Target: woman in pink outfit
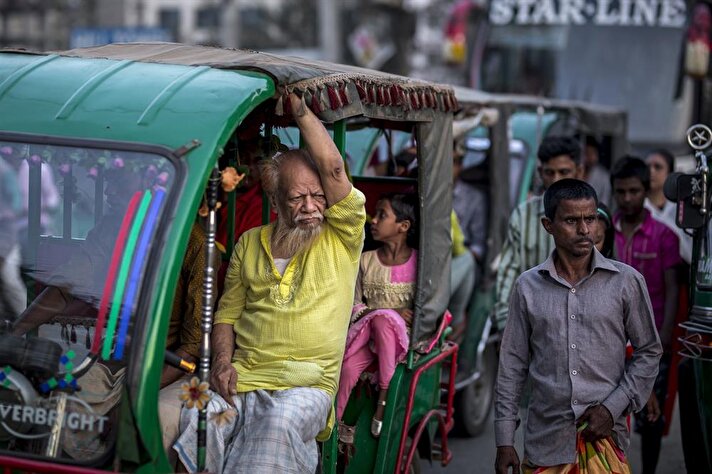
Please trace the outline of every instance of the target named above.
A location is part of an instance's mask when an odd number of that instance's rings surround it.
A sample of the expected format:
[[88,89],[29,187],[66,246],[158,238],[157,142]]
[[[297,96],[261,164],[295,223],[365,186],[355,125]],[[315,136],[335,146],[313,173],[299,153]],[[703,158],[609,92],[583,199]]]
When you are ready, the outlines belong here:
[[374,360],[378,359],[378,370],[376,376],[379,387],[378,403],[371,426],[371,432],[376,438],[380,435],[388,388],[397,364],[406,356],[409,344],[409,334],[413,311],[417,269],[417,252],[412,246],[417,237],[417,216],[418,204],[415,195],[394,194],[381,197],[376,208],[376,213],[371,222],[371,232],[374,240],[384,243],[379,249],[362,253],[359,274],[355,291],[355,302],[352,314],[352,324],[348,333],[337,398],[337,416],[341,419],[350,394],[361,374]]

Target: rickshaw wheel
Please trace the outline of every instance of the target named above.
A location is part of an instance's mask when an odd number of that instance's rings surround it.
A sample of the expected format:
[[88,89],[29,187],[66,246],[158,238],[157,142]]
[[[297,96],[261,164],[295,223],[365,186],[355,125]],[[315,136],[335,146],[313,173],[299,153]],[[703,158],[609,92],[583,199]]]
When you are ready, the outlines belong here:
[[484,351],[483,356],[482,374],[476,381],[457,392],[455,399],[455,432],[459,435],[467,437],[474,437],[479,435],[485,430],[494,398],[494,387],[498,360],[494,344],[488,344]]

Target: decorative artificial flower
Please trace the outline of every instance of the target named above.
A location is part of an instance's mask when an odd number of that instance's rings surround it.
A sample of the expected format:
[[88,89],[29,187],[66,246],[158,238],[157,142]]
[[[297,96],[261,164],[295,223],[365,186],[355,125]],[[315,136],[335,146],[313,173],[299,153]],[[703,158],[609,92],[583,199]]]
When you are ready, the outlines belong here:
[[149,181],[153,181],[156,178],[158,174],[158,170],[156,166],[152,164],[146,168],[145,174],[145,178]]
[[164,186],[167,184],[169,176],[168,172],[163,171],[159,173],[156,177],[156,184],[160,186]]
[[202,382],[196,377],[192,377],[189,383],[185,383],[181,385],[182,392],[179,396],[179,399],[184,402],[186,407],[190,409],[195,408],[202,410],[207,404],[211,398],[208,392],[209,386],[208,382]]
[[[201,206],[198,211],[199,216],[204,218],[208,216],[209,214],[209,209],[206,202],[204,200]],[[222,206],[222,204],[219,200],[216,204],[216,209],[220,209]]]
[[210,418],[211,422],[215,423],[216,426],[221,427],[225,425],[229,424],[233,422],[237,415],[237,411],[233,408],[228,408],[221,412],[213,413]]
[[244,179],[245,175],[244,173],[238,173],[234,167],[228,166],[221,173],[222,185],[222,189],[226,192],[232,192],[240,183]]
[[71,170],[71,165],[68,163],[63,163],[59,165],[58,170],[61,175],[65,176],[70,174]]

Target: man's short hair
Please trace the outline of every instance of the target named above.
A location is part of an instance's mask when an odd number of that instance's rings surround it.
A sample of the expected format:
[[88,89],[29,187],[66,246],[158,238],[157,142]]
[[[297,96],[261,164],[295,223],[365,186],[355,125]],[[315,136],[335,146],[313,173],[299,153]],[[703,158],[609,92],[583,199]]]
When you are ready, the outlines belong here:
[[558,181],[549,186],[544,195],[544,202],[545,214],[547,218],[553,221],[558,207],[561,201],[566,200],[585,200],[592,199],[598,207],[598,198],[595,189],[590,185],[584,181],[576,179],[567,178]]
[[579,143],[574,137],[554,136],[544,138],[539,147],[537,153],[537,155],[542,164],[547,162],[556,157],[563,155],[568,155],[577,166],[581,163],[581,148]]
[[293,149],[280,154],[271,159],[265,159],[260,162],[260,176],[263,188],[266,193],[280,199],[286,192],[280,179],[280,169],[285,162],[296,160],[300,161],[315,172],[318,176],[318,169],[312,158],[306,150],[302,149]]
[[648,191],[650,187],[650,172],[648,166],[641,158],[630,155],[626,155],[614,163],[610,176],[611,187],[613,187],[615,180],[620,179],[635,178],[639,178],[642,183],[645,190]]

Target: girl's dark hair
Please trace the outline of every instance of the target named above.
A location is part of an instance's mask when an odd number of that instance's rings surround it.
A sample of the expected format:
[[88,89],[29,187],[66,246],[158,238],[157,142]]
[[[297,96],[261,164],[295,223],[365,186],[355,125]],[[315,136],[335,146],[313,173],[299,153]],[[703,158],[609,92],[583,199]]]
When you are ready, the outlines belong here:
[[394,193],[385,193],[379,199],[379,201],[388,200],[394,212],[397,222],[410,221],[410,226],[406,236],[408,245],[412,247],[417,247],[419,233],[418,229],[419,225],[419,204],[416,194]]
[[675,158],[673,154],[668,150],[663,148],[659,148],[651,151],[646,155],[646,158],[656,154],[661,156],[667,164],[668,168],[668,173],[673,173],[675,170]]
[[610,209],[603,203],[599,202],[597,208],[597,213],[599,222],[605,222],[606,227],[603,246],[601,252],[602,255],[608,258],[613,258],[613,254],[615,238],[615,230],[612,223],[612,215]]

